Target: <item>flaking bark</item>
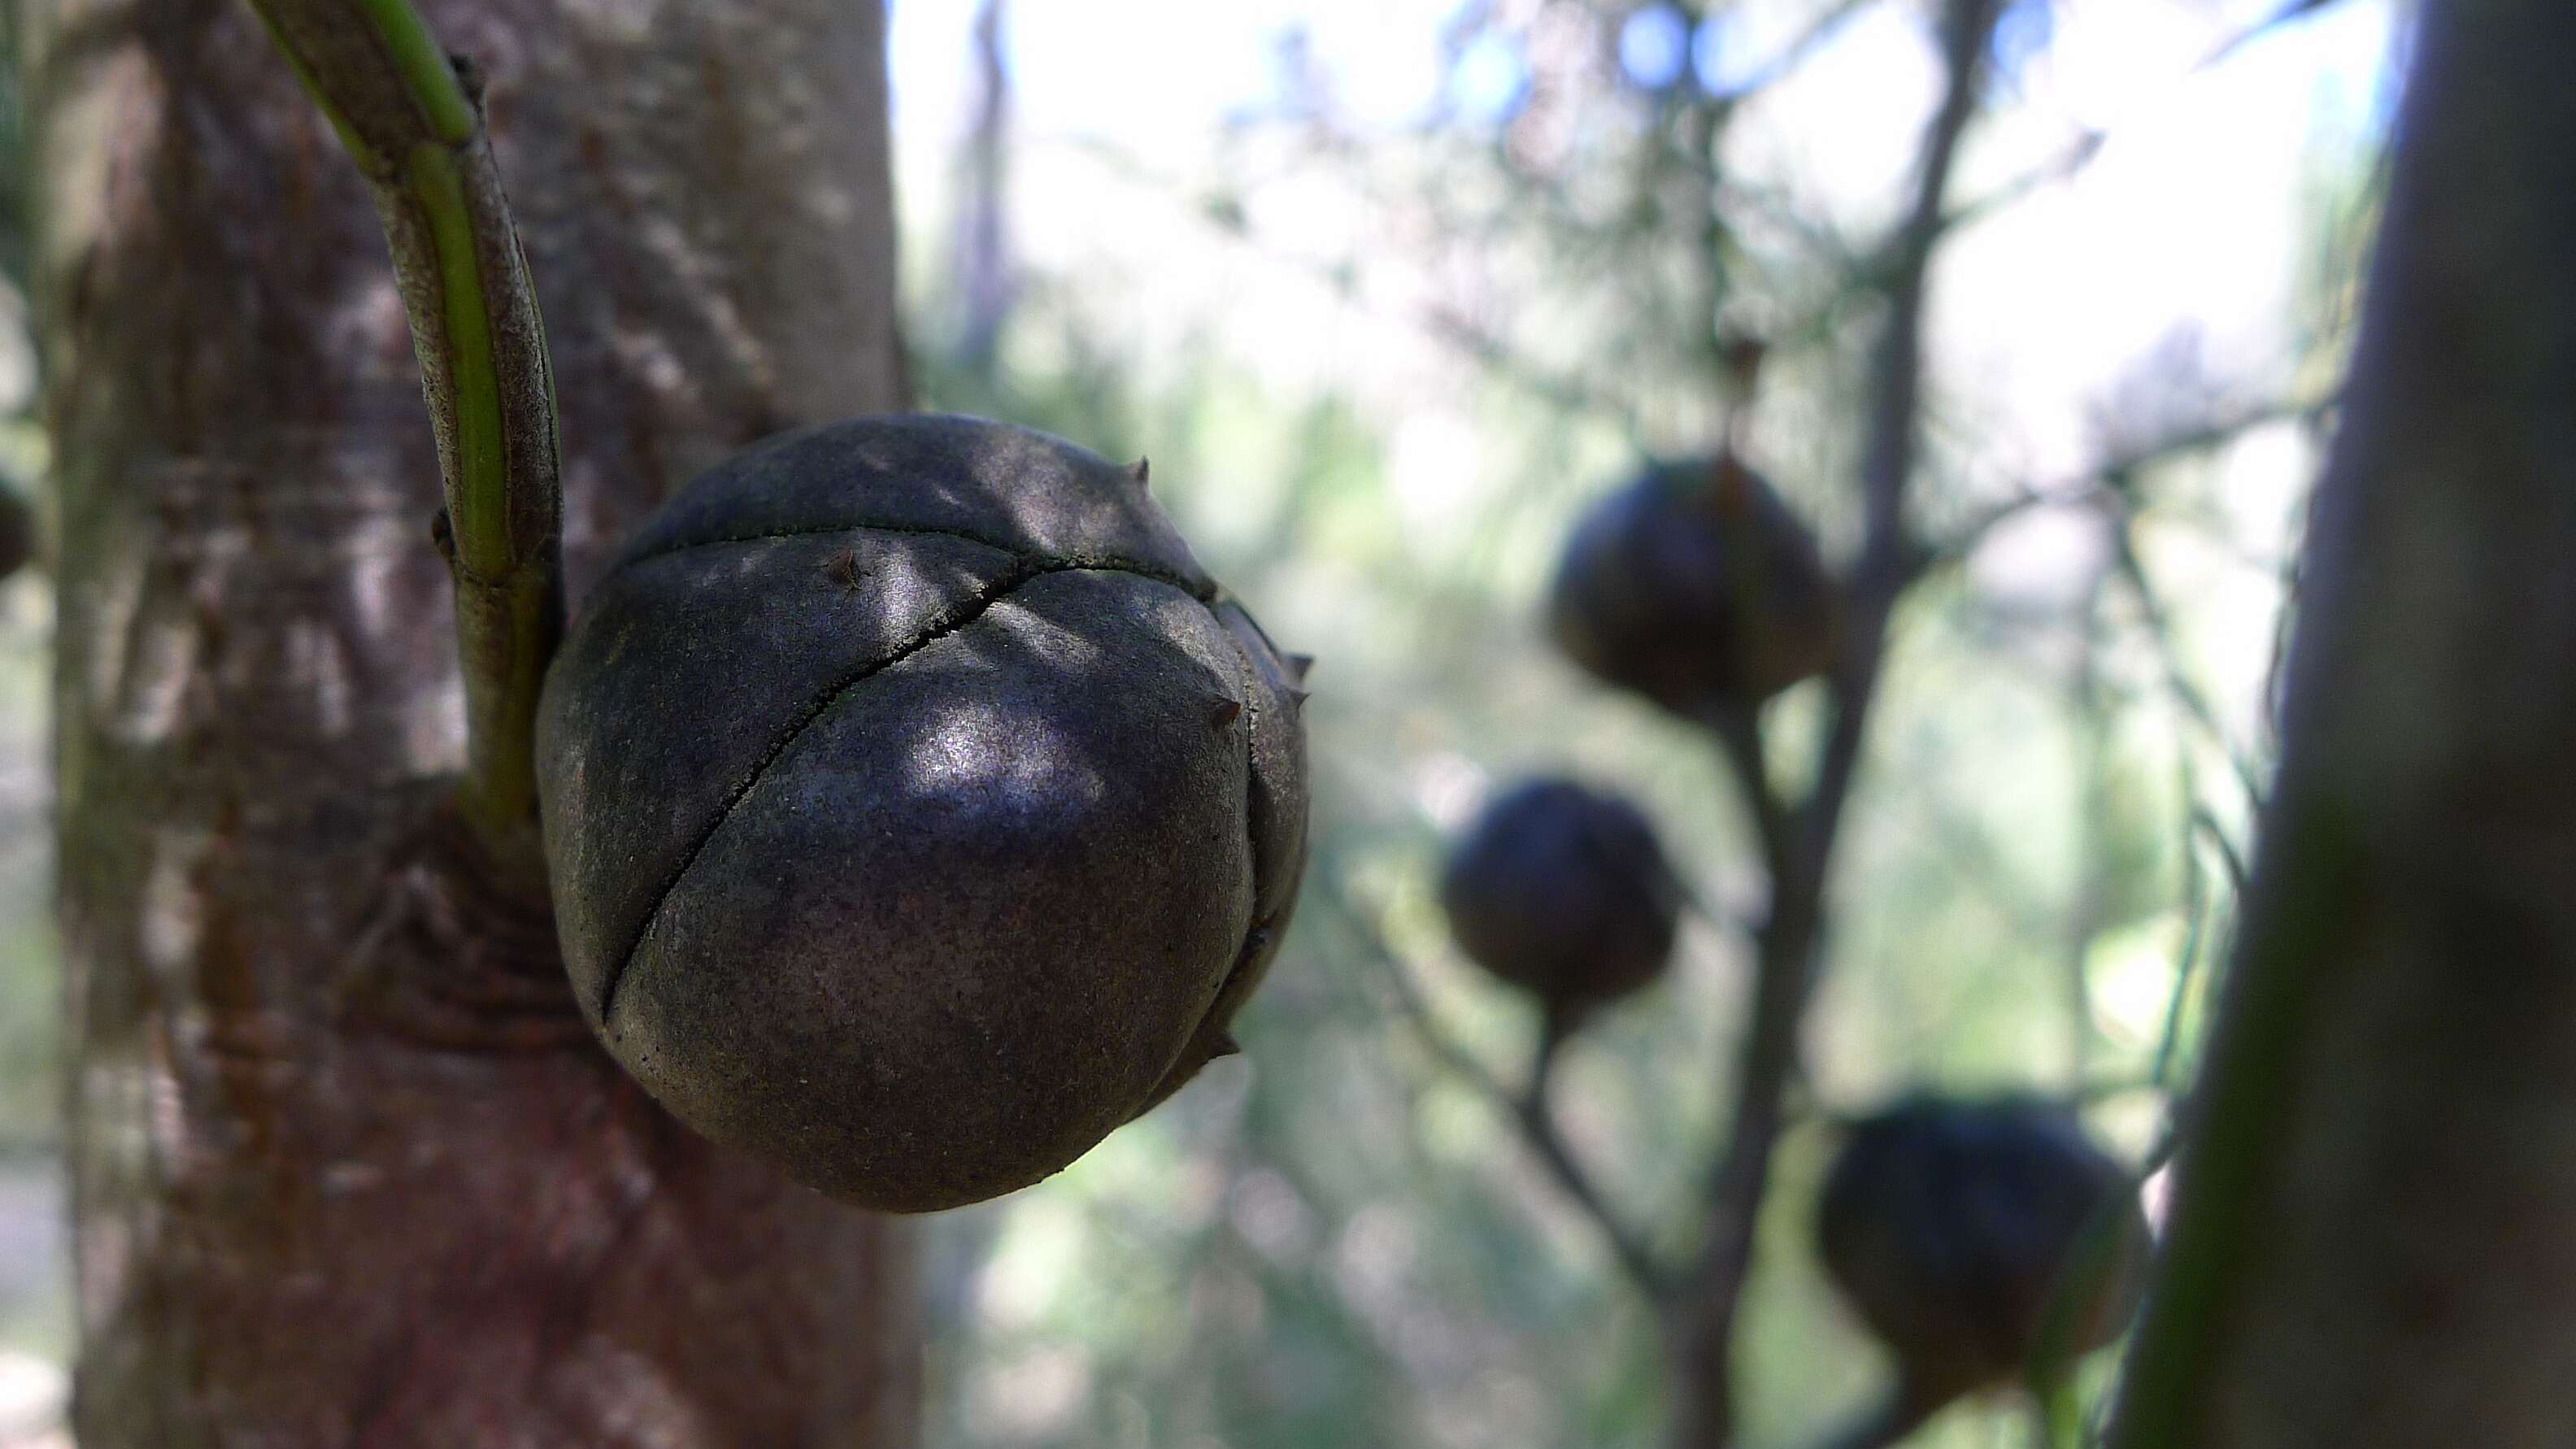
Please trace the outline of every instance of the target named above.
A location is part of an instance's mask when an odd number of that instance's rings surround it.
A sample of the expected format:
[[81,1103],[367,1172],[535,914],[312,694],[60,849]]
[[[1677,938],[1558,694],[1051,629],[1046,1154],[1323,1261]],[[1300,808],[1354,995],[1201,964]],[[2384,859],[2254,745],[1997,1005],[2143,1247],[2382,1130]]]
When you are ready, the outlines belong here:
[[[429,541],[438,481],[409,344],[365,188],[246,8],[229,0],[26,0],[42,238],[35,267],[63,501],[57,750],[82,1356],[74,1418],[87,1449],[233,1444],[906,1445],[912,1436],[916,1338],[906,1244],[891,1224],[840,1208],[676,1127],[593,1046],[564,981],[544,903],[512,896],[436,804],[461,742],[447,570]],[[552,337],[562,407],[574,597],[622,530],[697,468],[781,426],[899,405],[879,7],[828,0],[645,0],[621,6],[446,0],[428,18],[486,76],[493,130]]]

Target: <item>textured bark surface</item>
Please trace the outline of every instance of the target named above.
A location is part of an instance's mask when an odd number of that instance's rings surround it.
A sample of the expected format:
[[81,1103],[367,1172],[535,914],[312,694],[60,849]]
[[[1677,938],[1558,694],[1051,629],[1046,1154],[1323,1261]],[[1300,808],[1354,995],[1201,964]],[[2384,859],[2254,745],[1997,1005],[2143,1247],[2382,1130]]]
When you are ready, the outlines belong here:
[[[912,1435],[915,1339],[904,1237],[679,1129],[592,1045],[563,978],[544,905],[490,887],[432,804],[461,746],[449,589],[428,531],[439,491],[412,358],[376,224],[358,177],[244,6],[228,0],[25,0],[39,145],[39,282],[63,506],[58,719],[63,928],[76,1059],[70,1093],[83,1354],[74,1415],[87,1449],[203,1445],[904,1445]],[[487,76],[493,129],[553,338],[563,412],[574,598],[615,536],[698,467],[778,427],[899,403],[879,7],[834,0],[438,0],[429,20]]]
[[2344,423],[2315,504],[2278,784],[2179,1185],[2173,1234],[2140,1339],[2116,1443],[2127,1449],[2556,1447],[2571,1443],[2570,1382],[2576,1382],[2576,386],[2576,11],[2560,0],[2436,0],[2425,6]]

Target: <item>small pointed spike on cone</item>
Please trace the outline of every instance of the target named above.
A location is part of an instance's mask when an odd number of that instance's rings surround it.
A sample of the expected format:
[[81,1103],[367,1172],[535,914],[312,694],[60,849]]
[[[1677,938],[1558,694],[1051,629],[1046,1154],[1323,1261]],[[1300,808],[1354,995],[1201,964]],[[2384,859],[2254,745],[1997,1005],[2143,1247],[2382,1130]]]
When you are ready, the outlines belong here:
[[1220,1034],[1216,1039],[1210,1051],[1210,1061],[1242,1054],[1242,1048],[1230,1034]]
[[1316,657],[1309,654],[1292,653],[1284,656],[1284,663],[1297,682],[1301,684],[1305,681],[1316,661]]
[[1221,729],[1231,726],[1244,710],[1243,702],[1230,698],[1220,698],[1213,703],[1210,710],[1210,717],[1214,725]]
[[1311,697],[1311,692],[1303,689],[1291,689],[1286,692],[1291,705],[1301,713]]
[[482,106],[486,89],[486,80],[478,65],[470,55],[451,51],[447,57],[451,71],[471,103],[478,107]]
[[1140,487],[1148,485],[1150,476],[1150,461],[1148,457],[1141,456],[1129,469],[1130,478]]

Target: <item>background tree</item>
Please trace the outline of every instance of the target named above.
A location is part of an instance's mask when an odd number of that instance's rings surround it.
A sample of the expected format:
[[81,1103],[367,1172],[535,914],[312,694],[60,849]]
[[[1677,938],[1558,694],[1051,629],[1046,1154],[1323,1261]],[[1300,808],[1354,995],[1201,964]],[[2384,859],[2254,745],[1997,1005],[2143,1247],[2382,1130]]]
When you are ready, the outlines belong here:
[[2192,1101],[2170,1245],[2136,1349],[2112,1443],[2119,1446],[2546,1444],[2565,1437],[2564,1371],[2576,1344],[2566,1299],[2576,1260],[2564,1228],[2576,1203],[2576,813],[2576,421],[2565,400],[2576,393],[2576,159],[2563,140],[2576,125],[2576,14],[2545,0],[2433,0],[2423,8],[2341,429],[2314,505],[2286,692],[2282,755],[2209,1062]]
[[[56,729],[64,949],[75,1039],[69,1106],[83,1340],[74,1425],[89,1446],[233,1442],[903,1444],[911,1433],[915,1345],[907,1248],[894,1226],[829,1204],[672,1124],[594,1047],[565,986],[548,915],[435,808],[460,746],[450,587],[430,541],[438,475],[382,240],[358,176],[248,8],[228,0],[23,5],[37,147],[37,257],[61,525]],[[879,11],[818,0],[679,0],[616,12],[499,0],[429,5],[435,31],[474,61],[554,343],[576,593],[613,538],[697,467],[785,425],[900,404]]]

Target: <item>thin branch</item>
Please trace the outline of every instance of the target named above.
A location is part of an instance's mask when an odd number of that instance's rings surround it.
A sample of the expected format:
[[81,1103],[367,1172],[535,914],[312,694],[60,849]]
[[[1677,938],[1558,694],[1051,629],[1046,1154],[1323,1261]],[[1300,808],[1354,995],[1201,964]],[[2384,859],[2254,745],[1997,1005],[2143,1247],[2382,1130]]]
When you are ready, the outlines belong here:
[[[1717,176],[1713,192],[1716,205],[1790,234],[1798,245],[1839,275],[1867,277],[1869,270],[1860,249],[1850,244],[1830,220],[1801,213],[1793,199],[1778,186],[1754,184],[1734,175]],[[1775,347],[1785,345],[1791,335],[1785,331],[1770,338]]]
[[1730,708],[1713,711],[1703,722],[1718,739],[1745,807],[1768,872],[1775,882],[1785,873],[1791,829],[1790,816],[1770,778],[1767,749],[1754,711]]
[[[2229,907],[2243,901],[2246,883],[2244,863],[2236,848],[2204,806],[2194,803],[2190,808],[2182,844],[2186,877],[2186,934],[2160,1032],[2149,1085],[2165,1097],[2163,1120],[2137,1174],[2142,1180],[2161,1170],[2181,1147],[2185,1124],[2181,1113],[2184,1104],[2173,1078],[2180,1055],[2185,1013],[2208,951],[2209,921],[2212,903],[2197,844],[2205,836],[2214,844],[2228,870],[2231,887]],[[2186,799],[2194,795],[2186,766]]]
[[1337,888],[1323,892],[1337,915],[1384,978],[1398,1010],[1421,1043],[1445,1069],[1468,1085],[1517,1129],[1527,1149],[1598,1232],[1622,1272],[1650,1306],[1661,1307],[1671,1292],[1671,1274],[1642,1238],[1625,1223],[1575,1156],[1557,1127],[1546,1102],[1546,1088],[1563,1034],[1560,1024],[1551,1022],[1545,1026],[1527,1086],[1516,1090],[1496,1070],[1442,1028],[1413,981],[1410,968]]
[[2111,763],[2109,695],[2100,670],[2101,606],[2107,583],[2106,570],[2093,569],[2080,615],[2083,634],[2067,684],[2067,702],[2081,782],[2072,827],[2076,840],[2074,879],[2062,934],[2063,966],[2066,976],[2071,1077],[2081,1083],[2088,1076],[2093,1040],[2091,958],[2093,945],[2104,929],[2113,869]]
[[2114,569],[2138,604],[2147,634],[2154,640],[2168,692],[2196,726],[2218,745],[2250,803],[2260,805],[2263,793],[2254,767],[2227,736],[2210,701],[2183,669],[2173,643],[2171,619],[2138,554],[2130,531],[2136,475],[2171,461],[2221,448],[2249,432],[2275,423],[2312,420],[2326,415],[2341,401],[2337,394],[2309,401],[2271,401],[2209,418],[2195,425],[2134,446],[2096,464],[2085,480],[2043,489],[2027,486],[1981,511],[1921,555],[1925,569],[1961,563],[1996,530],[2030,510],[2046,507],[2104,506],[2110,514]]
[[1792,74],[1840,30],[1845,23],[1876,0],[1834,0],[1815,15],[1803,30],[1733,87],[1715,97],[1717,102],[1728,107],[1740,105]]
[[2199,62],[2195,69],[2204,71],[2220,64],[2248,44],[2276,30],[2301,20],[2332,4],[2336,0],[2285,0],[2272,13],[2228,37]]
[[2231,889],[2240,894],[2247,888],[2248,870],[2245,860],[2233,841],[2205,806],[2195,806],[2191,823],[2194,830],[2207,836],[2219,851],[2228,871]]
[[1868,706],[1877,681],[1887,622],[1898,596],[1920,571],[1919,551],[1905,520],[1905,499],[1917,449],[1922,387],[1922,329],[1930,261],[1942,233],[1943,200],[1959,142],[1977,106],[1982,62],[2000,7],[1999,0],[1954,0],[1949,9],[1948,86],[1924,145],[1913,206],[1890,251],[1887,322],[1875,359],[1862,474],[1867,529],[1853,584],[1846,651],[1835,681],[1835,717],[1817,782],[1801,813],[1794,887],[1817,894],[1858,758]]
[[1955,209],[1943,225],[1952,231],[1963,230],[2010,208],[2036,192],[2067,181],[2080,174],[2097,158],[2108,139],[2107,131],[2087,129],[2057,155]]
[[2179,1056],[2182,1027],[2187,1005],[2204,952],[2209,908],[2206,874],[2191,840],[2186,837],[2184,852],[2186,883],[2186,931],[2151,1070],[2152,1083],[2161,1090],[2172,1091],[2174,1066]]
[[532,867],[535,816],[534,721],[539,685],[562,628],[560,461],[552,378],[538,309],[484,126],[478,82],[464,63],[444,53],[408,0],[252,0],[255,8],[374,191],[421,368],[424,394],[437,443],[446,505],[434,534],[451,563],[467,712],[467,765],[459,796],[463,813],[496,858]]
[[1706,1240],[1690,1278],[1676,1359],[1684,1395],[1675,1440],[1686,1449],[1724,1449],[1733,1442],[1732,1339],[1788,1088],[1823,929],[1823,891],[1836,836],[1858,762],[1894,603],[1922,567],[1904,514],[1916,457],[1921,409],[1923,316],[1931,259],[1943,233],[1944,203],[1959,143],[1979,105],[1984,62],[2001,8],[1999,0],[1951,0],[1945,16],[1946,87],[1921,146],[1912,203],[1886,254],[1887,321],[1876,350],[1862,468],[1866,532],[1849,591],[1843,653],[1832,683],[1832,719],[1814,785],[1795,814],[1781,823],[1771,909],[1760,942],[1750,1022],[1733,1078],[1733,1124],[1709,1177]]
[[1446,344],[1489,373],[1563,411],[1573,413],[1600,412],[1631,418],[1640,410],[1635,399],[1607,392],[1581,376],[1550,367],[1516,350],[1511,344],[1450,308],[1431,303],[1416,310],[1415,323],[1428,337]]
[[1927,550],[1925,567],[1936,567],[1964,560],[1998,528],[2036,508],[2077,507],[2126,502],[2130,483],[2140,474],[2175,461],[2220,449],[2248,433],[2276,423],[2309,420],[2326,414],[2337,400],[2332,395],[2312,401],[2276,400],[2209,417],[2189,426],[2125,448],[2092,464],[2080,478],[2049,486],[2024,485],[2010,495],[1982,509]]
[[2219,719],[2212,703],[2183,667],[2175,641],[2171,618],[2138,553],[2125,516],[2111,531],[2113,563],[2139,606],[2147,633],[2154,640],[2169,695],[2222,752],[2250,804],[2259,810],[2265,795],[2254,765],[2239,752]]

